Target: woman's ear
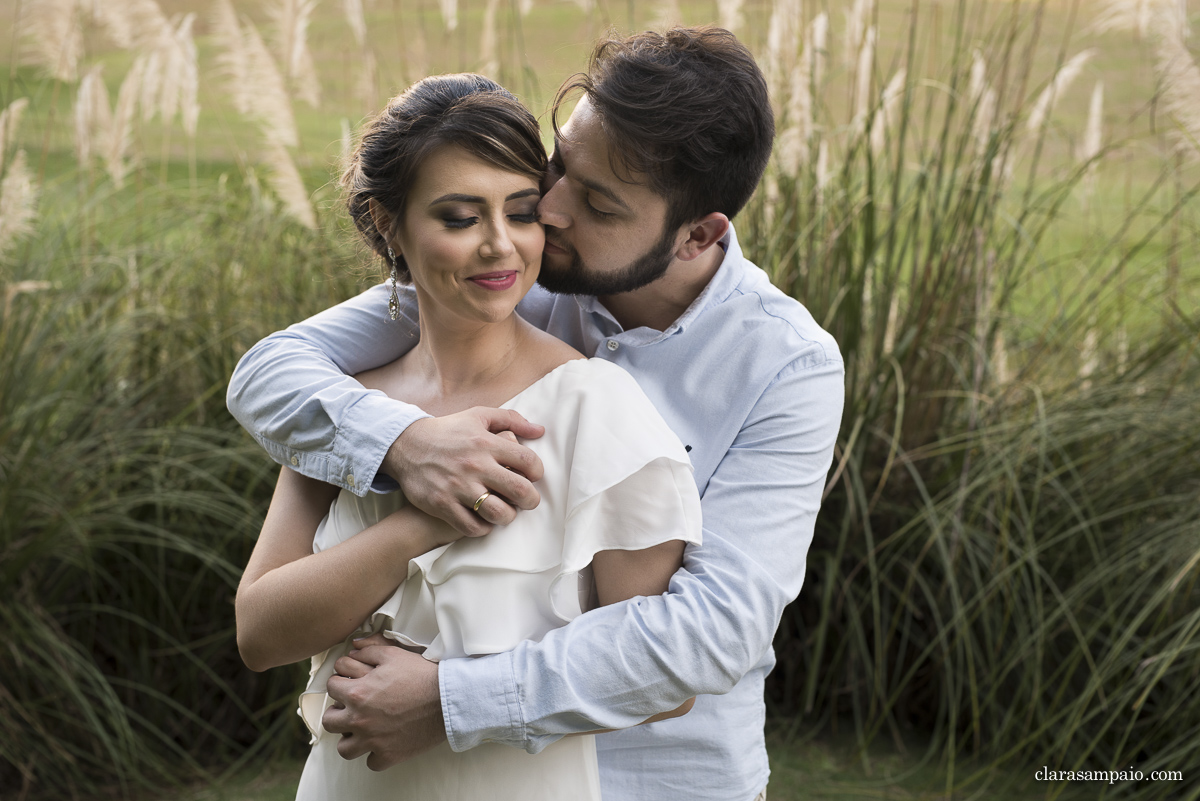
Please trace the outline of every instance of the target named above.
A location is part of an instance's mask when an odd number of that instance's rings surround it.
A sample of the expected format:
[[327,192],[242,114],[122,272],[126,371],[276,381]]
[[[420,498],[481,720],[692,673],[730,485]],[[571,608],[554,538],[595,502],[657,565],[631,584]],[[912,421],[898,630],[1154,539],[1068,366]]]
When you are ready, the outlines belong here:
[[384,239],[385,244],[391,245],[391,231],[392,219],[391,215],[384,206],[372,197],[368,201],[368,208],[373,222],[376,229]]

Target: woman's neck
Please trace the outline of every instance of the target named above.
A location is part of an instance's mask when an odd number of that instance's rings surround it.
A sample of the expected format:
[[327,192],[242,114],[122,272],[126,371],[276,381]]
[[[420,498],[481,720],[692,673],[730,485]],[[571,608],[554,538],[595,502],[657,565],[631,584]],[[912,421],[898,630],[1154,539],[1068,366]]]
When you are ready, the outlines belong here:
[[494,386],[498,380],[518,359],[522,345],[527,337],[527,325],[515,312],[504,320],[493,323],[470,321],[442,321],[425,314],[420,315],[420,340],[408,356],[410,368],[420,375],[427,387],[439,392],[444,397],[470,395],[479,389]]

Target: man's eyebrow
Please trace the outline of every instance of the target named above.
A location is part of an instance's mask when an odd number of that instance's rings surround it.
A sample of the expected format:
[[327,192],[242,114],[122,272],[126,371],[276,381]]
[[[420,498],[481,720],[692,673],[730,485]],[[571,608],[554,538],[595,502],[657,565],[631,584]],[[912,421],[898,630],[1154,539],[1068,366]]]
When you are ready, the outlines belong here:
[[[486,203],[485,198],[481,197],[458,193],[449,193],[435,199],[429,203],[430,207],[441,203],[450,202],[459,202],[481,204]],[[506,196],[505,200],[509,201],[529,196],[540,195],[540,190],[532,188],[523,189]]]
[[[578,182],[590,190],[598,193],[607,198],[624,210],[628,212],[632,211],[628,205],[612,190],[606,186],[592,179],[582,178]],[[561,165],[562,154],[561,141],[560,137],[556,136],[554,150],[551,156],[551,160],[557,160]]]

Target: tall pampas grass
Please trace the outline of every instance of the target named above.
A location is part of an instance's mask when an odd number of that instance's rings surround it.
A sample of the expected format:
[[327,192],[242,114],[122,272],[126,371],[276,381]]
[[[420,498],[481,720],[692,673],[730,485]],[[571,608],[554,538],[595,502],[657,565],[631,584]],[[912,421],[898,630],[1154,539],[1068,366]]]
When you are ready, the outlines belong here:
[[853,104],[854,114],[851,124],[852,135],[857,135],[862,129],[870,111],[871,95],[870,88],[872,83],[876,42],[876,29],[872,26],[866,32],[859,52],[855,71],[854,100]]
[[33,232],[38,192],[34,178],[26,163],[25,150],[18,150],[0,181],[0,255],[16,243],[19,238]]
[[74,108],[75,148],[77,160],[81,169],[89,169],[92,157],[105,149],[105,141],[111,126],[111,113],[107,90],[102,75],[103,64],[95,64],[84,76],[79,83]]
[[351,30],[356,42],[360,48],[365,45],[366,37],[366,26],[362,0],[342,0],[343,13]]
[[252,22],[238,20],[228,0],[216,0],[213,23],[214,33],[223,51],[219,61],[225,72],[227,83],[235,108],[242,114],[254,120],[267,140],[288,147],[297,147],[299,138],[285,81],[270,52]]
[[822,11],[805,30],[803,53],[793,70],[790,90],[785,114],[786,126],[780,134],[778,148],[780,162],[785,173],[796,175],[801,166],[810,160],[810,141],[815,131],[814,120],[814,93],[821,82],[828,24],[828,16]]
[[800,31],[802,23],[802,8],[800,0],[774,0],[767,33],[767,47],[763,70],[770,95],[777,105],[786,87],[797,57],[797,45],[800,39]]
[[274,42],[283,74],[295,97],[316,108],[320,105],[320,87],[311,53],[307,44],[307,32],[317,0],[276,0],[267,7],[267,12],[274,24]]
[[736,33],[737,29],[741,27],[742,21],[742,10],[743,0],[717,0],[718,12],[718,24],[723,28]]
[[682,24],[683,20],[682,10],[678,0],[658,0],[655,5],[655,12],[650,27],[656,30],[661,30],[673,26]]
[[[1144,37],[1149,33],[1154,12],[1155,0],[1106,0],[1099,14],[1091,26],[1091,30],[1098,33],[1113,31],[1122,31],[1135,32]],[[1164,0],[1157,0],[1160,4]]]
[[1177,125],[1173,135],[1179,147],[1194,158],[1200,156],[1200,69],[1184,42],[1184,32],[1168,15],[1156,22],[1157,35],[1154,50],[1156,70],[1163,104]]
[[267,180],[282,205],[283,211],[310,229],[316,229],[317,225],[314,211],[301,177],[288,151],[278,143],[269,142],[263,161],[268,170]]
[[498,33],[497,28],[497,14],[500,0],[488,0],[485,9],[480,44],[481,74],[494,79],[499,79],[499,60],[497,48]]
[[0,257],[21,237],[32,232],[38,191],[33,177],[27,166],[24,150],[17,150],[10,159],[7,152],[15,145],[21,117],[28,104],[27,98],[18,98],[0,113]]
[[1066,92],[1081,72],[1084,66],[1094,54],[1094,50],[1088,49],[1076,54],[1061,67],[1034,103],[1026,123],[1027,132],[1035,134],[1042,128],[1058,101]]
[[872,122],[870,133],[870,145],[875,156],[881,153],[886,143],[888,131],[894,124],[896,116],[896,106],[902,98],[905,86],[906,70],[900,69],[892,78],[886,86],[881,96],[880,105]]
[[1104,86],[1102,81],[1096,81],[1089,104],[1089,112],[1081,147],[1080,158],[1086,165],[1084,178],[1081,183],[1082,199],[1085,208],[1094,189],[1096,166],[1096,161],[1101,151],[1103,133],[1102,129]]
[[60,81],[71,82],[76,79],[83,50],[83,39],[77,0],[28,0],[22,3],[19,32],[24,40],[23,61],[42,68],[50,76]]
[[137,108],[139,91],[147,61],[144,56],[135,60],[120,87],[116,104],[111,115],[109,127],[103,145],[103,156],[107,172],[117,188],[123,187],[125,178],[132,166],[128,161],[133,142],[133,129]]
[[844,31],[843,54],[847,67],[852,66],[863,45],[868,30],[871,26],[871,21],[874,9],[874,0],[855,0],[851,9],[845,12],[846,20],[846,26]]
[[446,32],[452,32],[457,29],[458,23],[458,5],[457,0],[439,0],[439,5]]
[[4,175],[4,168],[7,158],[7,153],[10,147],[15,146],[17,140],[16,137],[22,116],[29,103],[28,98],[18,98],[0,113],[0,176]]

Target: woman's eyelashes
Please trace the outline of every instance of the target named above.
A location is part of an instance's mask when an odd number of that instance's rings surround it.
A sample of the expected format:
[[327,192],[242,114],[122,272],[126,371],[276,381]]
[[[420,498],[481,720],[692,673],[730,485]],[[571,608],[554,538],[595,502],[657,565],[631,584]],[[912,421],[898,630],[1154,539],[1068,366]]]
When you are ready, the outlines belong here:
[[[480,222],[480,217],[472,215],[473,216],[442,216],[442,223],[448,228],[455,229],[466,229]],[[534,224],[540,222],[540,217],[535,208],[534,210],[508,214],[507,219],[520,224]]]

